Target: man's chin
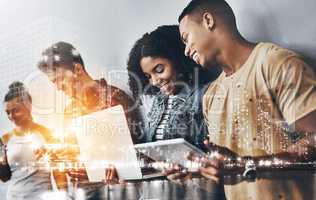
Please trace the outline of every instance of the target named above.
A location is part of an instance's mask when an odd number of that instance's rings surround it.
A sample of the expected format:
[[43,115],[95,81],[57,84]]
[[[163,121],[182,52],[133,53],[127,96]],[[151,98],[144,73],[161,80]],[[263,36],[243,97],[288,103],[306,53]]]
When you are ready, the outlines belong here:
[[207,69],[211,69],[218,66],[219,65],[214,62],[210,61],[211,62],[205,62],[201,63],[202,68]]

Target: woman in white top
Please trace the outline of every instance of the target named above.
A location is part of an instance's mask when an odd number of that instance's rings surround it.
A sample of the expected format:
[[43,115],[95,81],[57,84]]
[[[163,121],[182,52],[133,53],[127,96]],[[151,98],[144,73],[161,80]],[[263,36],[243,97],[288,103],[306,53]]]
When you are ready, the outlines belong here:
[[21,82],[14,82],[9,86],[9,90],[5,96],[4,100],[5,106],[5,110],[10,121],[14,123],[15,127],[12,131],[5,133],[2,137],[3,144],[6,146],[0,169],[1,180],[5,181],[10,180],[7,195],[7,200],[33,200],[42,199],[45,192],[49,192],[52,188],[50,176],[50,171],[40,166],[36,159],[35,153],[35,149],[47,143],[55,142],[52,133],[45,127],[34,122],[31,114],[32,100],[30,95]]

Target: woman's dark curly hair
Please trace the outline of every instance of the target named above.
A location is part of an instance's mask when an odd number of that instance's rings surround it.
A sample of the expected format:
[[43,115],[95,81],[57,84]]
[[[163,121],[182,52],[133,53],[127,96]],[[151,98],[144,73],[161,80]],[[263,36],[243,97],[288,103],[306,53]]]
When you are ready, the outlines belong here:
[[[181,81],[182,81],[190,85],[192,85],[194,81],[194,72],[199,66],[191,59],[185,56],[184,53],[185,46],[181,40],[179,30],[177,25],[163,25],[165,26],[160,26],[152,32],[144,34],[134,45],[129,54],[129,58],[127,64],[127,68],[129,75],[129,86],[136,100],[141,94],[147,94],[152,95],[157,93],[160,90],[152,85],[148,90],[149,81],[141,69],[140,62],[142,58],[150,56],[151,57],[156,57],[168,59],[173,65],[178,73],[181,73]],[[206,82],[211,80],[210,77],[202,80],[199,76],[199,82]]]

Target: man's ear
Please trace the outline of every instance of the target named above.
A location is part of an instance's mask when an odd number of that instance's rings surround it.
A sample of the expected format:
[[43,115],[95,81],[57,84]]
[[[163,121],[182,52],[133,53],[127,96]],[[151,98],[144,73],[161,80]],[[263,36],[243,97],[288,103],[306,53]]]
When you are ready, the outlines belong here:
[[82,75],[84,73],[84,69],[82,65],[79,63],[73,63],[74,67],[74,74],[77,75]]
[[211,31],[212,31],[215,26],[215,23],[214,18],[212,14],[208,12],[204,12],[206,13],[203,13],[202,18],[203,26]]

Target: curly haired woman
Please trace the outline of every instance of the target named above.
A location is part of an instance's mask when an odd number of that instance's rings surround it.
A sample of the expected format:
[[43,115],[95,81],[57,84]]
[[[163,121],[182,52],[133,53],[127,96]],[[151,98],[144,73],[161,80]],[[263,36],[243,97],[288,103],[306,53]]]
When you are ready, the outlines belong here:
[[142,95],[152,95],[154,98],[152,106],[146,118],[144,127],[145,139],[146,142],[177,138],[183,138],[197,147],[203,148],[203,140],[207,135],[207,130],[203,121],[201,98],[203,94],[203,88],[207,85],[209,81],[215,78],[215,72],[203,71],[189,58],[184,55],[184,46],[180,38],[178,26],[174,25],[159,26],[157,29],[149,33],[144,34],[134,45],[130,52],[128,62],[129,82],[130,88],[135,98],[140,100]]

